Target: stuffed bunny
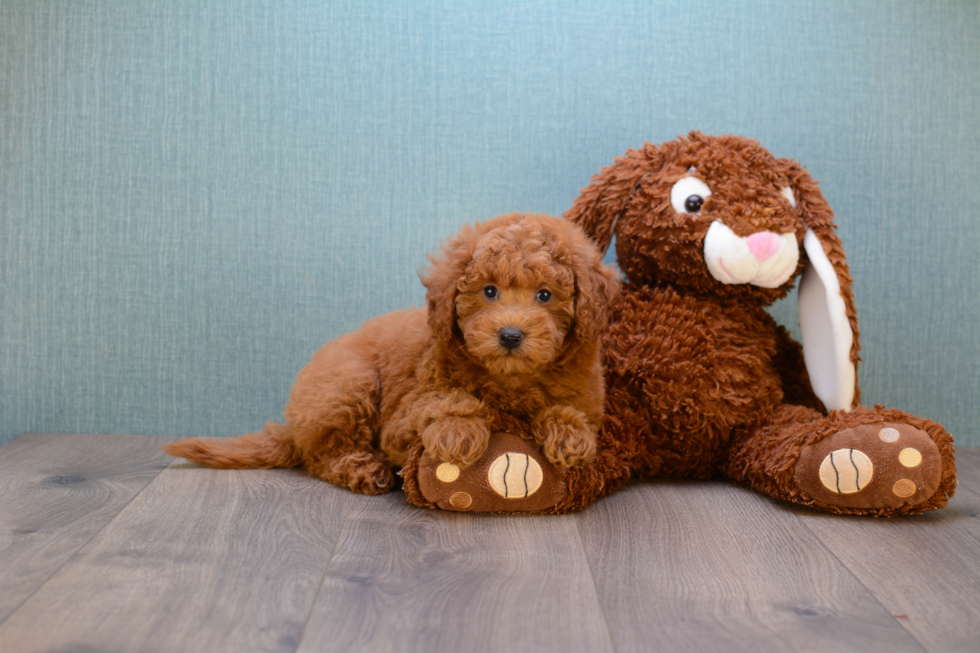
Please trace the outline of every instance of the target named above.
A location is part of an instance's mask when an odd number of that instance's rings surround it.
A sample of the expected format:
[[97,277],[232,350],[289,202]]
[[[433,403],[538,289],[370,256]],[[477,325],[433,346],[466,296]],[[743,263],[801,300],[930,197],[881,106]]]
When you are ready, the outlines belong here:
[[[594,463],[566,470],[564,492],[552,491],[553,505],[528,511],[557,512],[581,508],[617,488],[630,477],[660,475],[708,478],[720,475],[778,498],[834,513],[877,515],[913,514],[945,506],[957,483],[952,438],[939,424],[895,409],[861,407],[857,376],[859,341],[851,278],[831,211],[811,176],[796,162],[775,158],[755,141],[735,136],[710,137],[694,131],[687,138],[631,150],[593,178],[564,217],[582,227],[605,251],[615,237],[618,262],[627,279],[603,339],[606,380],[606,411]],[[802,347],[764,309],[789,293],[798,277]],[[416,468],[405,486],[410,500],[431,506],[414,496]],[[509,511],[524,511],[520,497],[507,504]]]

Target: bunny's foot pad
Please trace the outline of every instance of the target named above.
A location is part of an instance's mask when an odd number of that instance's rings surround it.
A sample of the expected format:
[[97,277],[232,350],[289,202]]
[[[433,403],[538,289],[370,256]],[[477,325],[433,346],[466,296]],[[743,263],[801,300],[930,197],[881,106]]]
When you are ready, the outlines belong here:
[[507,432],[493,432],[486,455],[469,469],[438,461],[425,452],[417,452],[411,465],[407,466],[405,472],[414,476],[414,484],[406,478],[405,490],[409,500],[416,504],[453,511],[473,512],[529,513],[552,512],[567,494],[567,470],[548,462],[535,442]]
[[802,490],[820,503],[852,509],[898,509],[923,503],[933,497],[939,488],[943,473],[943,460],[936,444],[925,431],[908,424],[879,422],[844,429],[804,449],[801,453],[795,472],[797,482]]

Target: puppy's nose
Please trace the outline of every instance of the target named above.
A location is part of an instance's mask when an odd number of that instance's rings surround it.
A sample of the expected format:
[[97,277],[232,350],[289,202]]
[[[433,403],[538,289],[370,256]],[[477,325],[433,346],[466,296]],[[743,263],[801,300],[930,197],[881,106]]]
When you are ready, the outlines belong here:
[[524,337],[524,333],[520,330],[515,328],[502,328],[498,333],[498,338],[501,345],[502,346],[507,349],[512,350],[519,346]]

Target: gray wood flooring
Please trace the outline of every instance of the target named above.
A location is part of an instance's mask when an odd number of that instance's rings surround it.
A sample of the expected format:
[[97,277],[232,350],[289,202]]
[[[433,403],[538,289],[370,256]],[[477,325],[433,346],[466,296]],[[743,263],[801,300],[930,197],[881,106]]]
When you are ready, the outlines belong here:
[[559,516],[482,516],[433,511],[409,506],[399,492],[380,497],[359,496],[305,476],[297,470],[247,471],[208,470],[174,460],[158,449],[167,437],[28,434],[0,447],[0,652],[17,652],[244,651],[619,651],[980,651],[980,450],[959,450],[960,487],[949,508],[922,516],[889,520],[831,516],[800,509],[723,482],[639,481],[578,514]]

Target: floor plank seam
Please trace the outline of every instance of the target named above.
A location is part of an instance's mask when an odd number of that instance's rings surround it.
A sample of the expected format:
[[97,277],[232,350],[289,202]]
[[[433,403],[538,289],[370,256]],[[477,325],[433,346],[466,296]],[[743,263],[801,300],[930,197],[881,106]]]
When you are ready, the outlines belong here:
[[297,641],[294,651],[299,651],[306,636],[310,620],[321,595],[327,577],[333,562],[333,560],[344,533],[348,526],[348,519],[353,509],[353,497],[348,497],[347,504],[343,519],[343,523],[340,529],[330,554],[315,595],[311,603],[306,617],[304,621],[303,628]]
[[35,588],[19,603],[15,609],[9,612],[7,616],[0,621],[0,628],[15,615],[53,578],[59,574],[66,566],[77,558],[78,554],[116,520],[161,474],[175,463],[171,462],[161,469],[137,492],[109,519],[87,539],[83,542]]
[[907,627],[905,622],[897,617],[889,608],[882,603],[878,595],[872,588],[868,587],[847,563],[838,556],[834,552],[824,541],[820,534],[815,531],[808,526],[799,514],[794,514],[796,520],[809,532],[824,550],[846,570],[853,580],[871,596],[876,604],[887,614],[891,616],[894,620],[904,631],[920,648],[925,653],[931,653],[929,648],[927,648],[911,630]]
[[586,552],[585,542],[582,535],[582,512],[575,514],[576,533],[588,566],[590,578],[593,585],[593,591],[600,609],[604,626],[611,649],[615,653],[619,653],[612,635],[604,603],[600,598],[595,572],[592,562]]

